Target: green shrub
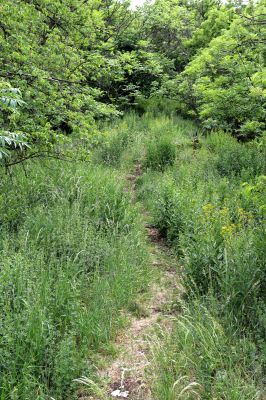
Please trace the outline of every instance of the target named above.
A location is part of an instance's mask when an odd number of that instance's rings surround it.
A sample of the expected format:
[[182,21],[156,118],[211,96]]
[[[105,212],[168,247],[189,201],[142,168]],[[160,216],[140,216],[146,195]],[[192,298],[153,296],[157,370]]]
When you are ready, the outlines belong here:
[[163,137],[161,138],[156,138],[148,143],[147,148],[145,164],[146,168],[154,170],[164,171],[167,167],[173,165],[175,161],[176,153],[175,145],[171,141],[168,137]]
[[212,134],[208,136],[205,142],[207,148],[209,148],[215,155],[214,166],[218,171],[221,176],[234,176],[236,175],[241,176],[245,179],[261,174],[265,173],[266,169],[266,155],[264,150],[257,147],[255,143],[243,144],[236,142],[238,141],[228,134],[222,133],[217,134]]

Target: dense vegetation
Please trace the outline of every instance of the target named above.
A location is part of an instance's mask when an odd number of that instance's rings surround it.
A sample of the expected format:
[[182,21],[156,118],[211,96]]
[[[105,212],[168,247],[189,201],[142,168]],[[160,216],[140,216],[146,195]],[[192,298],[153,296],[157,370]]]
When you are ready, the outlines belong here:
[[168,400],[193,398],[210,399],[263,399],[265,370],[265,336],[266,284],[265,267],[266,263],[265,238],[266,155],[265,146],[254,141],[244,145],[228,134],[222,132],[200,137],[196,143],[192,140],[196,126],[191,122],[163,115],[155,116],[149,113],[140,118],[130,114],[116,129],[109,142],[100,152],[100,160],[105,164],[125,169],[136,159],[141,161],[143,172],[137,183],[138,198],[152,214],[151,223],[156,226],[180,260],[179,270],[182,274],[182,282],[185,288],[185,299],[173,299],[173,308],[177,313],[176,325],[171,335],[166,333],[155,352],[154,362],[157,366],[157,378],[154,384],[155,399]]
[[[189,125],[179,122],[175,125],[171,119],[161,118],[149,121],[152,135],[146,146],[146,159],[147,171],[139,180],[140,197],[152,212],[153,221],[179,257],[187,299],[176,304],[177,311],[181,312],[172,335],[163,342],[157,356],[159,378],[155,385],[155,392],[158,399],[175,399],[187,387],[181,398],[189,398],[193,390],[195,398],[210,399],[263,399],[263,381],[265,374],[265,337],[266,283],[265,268],[266,262],[265,241],[266,151],[255,143],[242,145],[225,133],[213,134],[201,140],[197,149],[188,140]],[[172,154],[175,150],[176,158],[172,161]]]
[[[147,5],[138,11],[130,10],[128,2],[71,0],[63,2],[59,0],[7,0],[1,6],[0,42],[1,52],[0,68],[1,114],[1,130],[24,132],[28,142],[38,146],[38,153],[57,151],[53,147],[71,134],[89,139],[98,131],[94,121],[104,117],[111,118],[130,105],[134,105],[140,110],[144,110],[148,102],[174,100],[172,108],[184,115],[192,117],[201,122],[206,130],[225,129],[242,138],[254,137],[265,131],[265,1],[261,0],[244,5],[234,2],[223,4],[218,0],[187,1],[169,0],[158,0],[152,5]],[[14,111],[15,102],[21,106],[20,113]]]
[[1,315],[0,390],[2,399],[46,399],[49,394],[57,399],[66,397],[76,385],[72,381],[83,374],[90,376],[94,373],[93,361],[89,361],[93,351],[105,347],[125,321],[121,313],[121,307],[130,307],[135,300],[136,294],[147,285],[148,274],[144,232],[138,216],[138,210],[130,202],[130,197],[124,191],[117,174],[95,166],[62,164],[51,162],[43,164],[35,163],[27,168],[27,177],[22,170],[16,170],[16,176],[1,178]]
[[[154,352],[153,366],[158,374],[153,386],[154,397],[159,400],[190,399],[264,399],[266,354],[265,343],[266,280],[265,221],[266,172],[265,135],[266,70],[265,66],[266,0],[244,2],[211,0],[159,0],[132,11],[129,3],[112,0],[7,0],[1,4],[0,39],[0,253],[1,320],[0,327],[0,399],[73,399],[92,393],[97,377],[98,353],[113,354],[112,339],[127,322],[125,311],[133,310],[137,295],[148,289],[152,281],[144,223],[140,210],[144,205],[161,235],[180,261],[177,267],[185,293],[183,299],[175,299],[172,306],[176,319],[172,333],[164,333]],[[125,176],[138,161],[143,171],[137,182],[135,204],[125,188]],[[83,375],[93,381],[86,391],[73,380]]]

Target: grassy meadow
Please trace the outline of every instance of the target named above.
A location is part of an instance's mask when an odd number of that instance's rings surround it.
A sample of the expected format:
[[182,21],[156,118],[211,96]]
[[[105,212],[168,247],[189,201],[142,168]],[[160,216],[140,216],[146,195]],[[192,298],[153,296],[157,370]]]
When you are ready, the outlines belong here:
[[0,327],[0,400],[110,400],[118,396],[132,400],[266,400],[266,88],[266,0],[0,0]]
[[169,115],[151,112],[140,118],[129,114],[116,129],[109,142],[101,152],[103,163],[127,170],[136,160],[141,161],[142,173],[137,182],[138,201],[142,202],[150,213],[151,223],[159,229],[161,234],[179,258],[178,272],[185,291],[184,299],[176,307],[176,322],[171,336],[167,333],[155,344],[153,361],[157,368],[157,379],[153,382],[154,398],[160,400],[191,399],[220,399],[237,400],[264,399],[266,351],[265,345],[266,277],[265,273],[266,257],[265,213],[266,183],[265,171],[266,165],[265,143],[263,139],[244,144],[239,142],[229,134],[221,132],[203,136],[192,122]]
[[[144,206],[149,213],[150,222],[156,227],[180,260],[176,268],[185,292],[183,299],[176,304],[174,328],[170,334],[164,331],[153,346],[152,368],[156,371],[157,379],[151,382],[154,398],[158,400],[193,399],[213,400],[217,399],[240,400],[263,399],[266,353],[264,337],[266,325],[265,312],[266,277],[265,273],[265,143],[258,141],[242,144],[223,132],[193,139],[198,131],[195,124],[170,115],[149,112],[142,116],[128,114],[121,120],[102,126],[105,140],[92,152],[91,162],[36,161],[12,168],[11,175],[1,174],[0,221],[1,279],[1,303],[0,398],[16,400],[78,399],[82,392],[90,394],[90,388],[81,387],[74,379],[84,376],[97,382],[97,354],[113,354],[112,342],[117,334],[127,323],[125,312],[131,309],[139,293],[148,289],[152,281],[146,235],[140,208]],[[137,201],[132,203],[132,195],[125,190],[125,176],[133,169],[136,162],[140,163],[142,172],[137,181]]]
[[58,161],[48,161],[44,163],[35,162],[26,164],[27,177],[21,167],[12,169],[12,176],[1,176],[1,229],[0,233],[1,265],[1,320],[0,331],[1,341],[0,360],[1,370],[0,377],[1,399],[73,399],[79,385],[72,380],[84,375],[90,378],[95,376],[94,354],[98,351],[113,353],[109,343],[126,323],[123,311],[132,306],[138,293],[146,289],[149,276],[144,232],[137,206],[133,205],[129,194],[125,193],[122,180],[118,173],[87,163],[66,163]]

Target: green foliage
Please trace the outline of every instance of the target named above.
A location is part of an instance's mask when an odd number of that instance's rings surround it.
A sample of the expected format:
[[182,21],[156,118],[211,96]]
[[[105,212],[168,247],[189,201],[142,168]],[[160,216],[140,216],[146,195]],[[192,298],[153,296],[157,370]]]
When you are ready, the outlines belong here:
[[4,105],[8,110],[16,111],[18,106],[21,106],[25,104],[22,100],[21,97],[21,93],[20,89],[16,88],[12,88],[7,82],[1,80],[0,85],[1,94],[0,101],[0,102],[3,108]]
[[124,326],[121,310],[131,306],[138,292],[145,289],[148,277],[144,232],[137,208],[131,204],[130,196],[124,192],[118,175],[94,165],[82,164],[62,164],[57,161],[27,165],[27,177],[18,165],[13,171],[13,178],[2,175],[1,182],[0,212],[1,292],[1,316],[0,390],[2,398],[28,399],[32,398],[45,399],[50,396],[59,399],[73,398],[78,385],[72,380],[84,375],[94,379],[95,373],[91,358],[93,353],[106,345],[114,336],[118,328]]
[[[186,303],[174,326],[174,331],[168,338],[164,336],[155,353],[155,360],[158,364],[157,377],[154,381],[155,398],[171,400],[180,397],[184,398],[197,397],[210,400],[214,398],[259,399],[265,362],[264,334],[265,330],[265,295],[266,285],[265,264],[265,199],[266,195],[265,174],[265,149],[262,141],[243,144],[228,134],[222,133],[212,134],[206,137],[200,137],[197,146],[191,140],[196,129],[186,121],[176,121],[175,129],[169,129],[170,121],[163,116],[155,119],[150,131],[145,130],[147,139],[146,150],[153,142],[154,130],[159,138],[159,132],[177,146],[176,162],[165,171],[147,171],[138,181],[138,189],[139,197],[154,216],[151,222],[155,224],[174,251],[178,254],[182,268],[182,282],[186,290]],[[148,116],[142,116],[147,123]]]
[[135,98],[141,93],[146,96],[150,95],[153,86],[161,82],[166,71],[171,66],[171,61],[154,51],[141,33],[141,16],[130,10],[128,2],[109,1],[93,1],[88,4],[82,0],[72,0],[63,5],[60,0],[54,1],[30,2],[26,0],[7,0],[1,9],[3,22],[0,28],[0,40],[2,59],[1,75],[14,87],[19,87],[26,105],[13,123],[17,130],[26,132],[30,142],[49,149],[64,137],[71,135],[91,138],[97,131],[95,120],[102,118],[110,119],[119,114],[118,107],[122,109],[135,103]]
[[246,10],[245,15],[234,18],[228,29],[221,31],[220,35],[212,40],[207,47],[200,51],[197,55],[185,68],[176,81],[177,98],[181,101],[180,110],[189,115],[199,118],[206,130],[217,129],[224,129],[235,133],[242,138],[251,138],[265,131],[265,81],[265,72],[264,49],[265,31],[263,21],[264,6],[258,2],[254,9]]
[[19,149],[21,151],[27,147],[29,147],[26,141],[25,140],[25,135],[17,133],[6,131],[1,131],[0,140],[0,161],[4,161],[9,157],[11,148],[13,150]]
[[30,2],[26,0],[7,0],[2,8],[2,20],[0,31],[0,40],[2,59],[1,75],[10,85],[7,94],[11,87],[20,89],[25,103],[22,104],[18,89],[12,89],[13,99],[2,94],[2,100],[8,106],[23,105],[20,113],[12,116],[10,130],[25,132],[30,143],[49,150],[64,138],[72,134],[92,139],[97,132],[96,120],[113,118],[129,107],[135,107],[141,111],[149,109],[152,103],[163,96],[171,101],[171,111],[178,110],[187,115],[198,119],[207,130],[225,129],[244,139],[260,135],[265,129],[265,26],[264,22],[265,6],[262,1],[239,7],[232,3],[222,5],[219,0],[195,2],[188,1],[158,0],[153,4],[146,5],[139,11],[130,10],[128,2],[118,2],[114,0],[107,2],[72,0],[65,4],[58,0],[54,1]]
[[252,142],[247,145],[241,144],[228,135],[221,133],[217,134],[212,134],[208,136],[205,142],[207,148],[211,150],[215,156],[214,161],[214,166],[221,176],[241,175],[243,179],[248,179],[257,175],[263,174],[266,170],[265,151],[263,148],[259,149],[256,143]]
[[148,143],[147,149],[145,166],[153,170],[158,170],[163,171],[169,166],[174,164],[176,154],[176,150],[174,145],[170,139],[164,137],[158,138],[158,137]]
[[[94,377],[93,353],[102,349],[125,323],[122,310],[134,308],[137,293],[144,290],[149,281],[145,235],[137,207],[124,189],[120,175],[140,161],[144,167],[144,174],[136,180],[137,197],[144,201],[162,235],[178,254],[183,266],[183,282],[187,292],[188,302],[165,345],[158,353],[159,380],[155,386],[155,395],[161,400],[192,397],[206,399],[256,399],[263,372],[259,364],[265,363],[265,293],[266,289],[265,254],[265,12],[265,1],[248,2],[208,0],[158,0],[134,12],[127,1],[81,0],[6,0],[1,6],[0,39],[1,54],[0,83],[0,162],[10,174],[1,171],[0,194],[1,310],[0,399],[72,399],[80,376]],[[64,165],[54,160],[23,164],[23,168],[14,164],[41,156],[64,158]],[[143,117],[131,112],[121,121],[114,119],[132,107]],[[197,124],[173,116],[177,112],[196,120]],[[82,162],[88,155],[92,155],[90,164]]]
[[0,100],[0,119],[1,123],[0,134],[0,161],[5,163],[6,159],[10,157],[11,150],[20,150],[21,153],[25,148],[29,147],[26,141],[25,135],[21,133],[10,132],[4,128],[8,128],[8,123],[17,112],[18,106],[22,106],[24,103],[21,98],[21,93],[19,89],[13,88],[5,81],[0,81],[0,91],[1,95]]
[[[261,244],[264,239],[263,228],[265,221],[265,212],[263,198],[266,196],[264,178],[254,178],[265,172],[265,154],[248,145],[239,144],[230,136],[212,135],[203,142],[203,146],[193,158],[193,154],[172,174],[160,184],[159,194],[157,193],[158,203],[155,209],[155,221],[161,232],[171,242],[175,245],[178,251],[185,259],[188,286],[193,285],[197,291],[205,294],[211,291],[224,300],[224,312],[229,316],[234,316],[239,322],[252,325],[254,329],[260,323],[258,315],[262,293],[265,283],[265,275],[262,269],[265,261],[265,256],[261,250]],[[241,184],[242,178],[256,181],[254,188],[251,183]],[[250,192],[250,203],[246,200],[247,192]],[[257,207],[251,203],[256,202]]]
[[200,398],[206,400],[217,398],[240,400],[259,399],[259,394],[255,382],[254,371],[257,367],[254,344],[247,339],[236,342],[233,337],[228,337],[216,316],[215,309],[210,309],[210,303],[204,305],[195,300],[187,306],[182,305],[182,315],[176,321],[172,336],[166,334],[163,338],[163,345],[158,344],[155,361],[158,369],[158,376],[154,384],[156,398],[163,400],[173,400],[179,398],[185,399]]
[[166,71],[160,85],[155,88],[153,92],[176,101],[176,109],[185,115],[195,118],[201,122],[203,127],[208,131],[222,129],[233,133],[242,139],[251,139],[265,132],[265,20],[265,3],[261,1],[237,8],[232,2],[223,6],[219,1],[187,2],[174,2],[170,0],[157,0],[154,5],[147,7],[145,15],[146,21],[146,34],[156,50],[173,62],[172,68]]
[[23,94],[23,98],[27,105],[16,121],[17,129],[27,132],[29,137],[34,144],[43,145],[53,144],[62,135],[76,134],[90,137],[96,130],[95,119],[117,115],[115,108],[112,104],[114,96],[117,105],[120,89],[126,73],[130,74],[136,62],[134,54],[125,53],[118,50],[117,42],[133,17],[128,9],[128,3],[104,2],[100,5],[97,1],[88,3],[81,0],[72,0],[66,4],[56,1],[31,2],[23,0],[5,2],[1,10],[3,23],[1,24],[0,37],[2,60],[1,76],[10,81],[13,87],[19,87]]

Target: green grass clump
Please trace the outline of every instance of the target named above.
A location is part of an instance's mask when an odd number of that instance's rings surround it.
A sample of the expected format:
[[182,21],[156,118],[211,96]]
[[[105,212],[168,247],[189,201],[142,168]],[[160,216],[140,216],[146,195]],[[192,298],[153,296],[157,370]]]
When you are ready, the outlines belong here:
[[97,156],[98,161],[100,161],[104,164],[114,167],[118,167],[120,163],[121,157],[125,149],[128,145],[131,139],[128,130],[124,130],[111,136],[110,140],[103,144],[98,151]]
[[245,179],[251,178],[257,175],[264,174],[266,166],[265,153],[263,148],[258,147],[256,142],[251,142],[247,144],[238,143],[233,137],[228,134],[222,133],[211,134],[207,137],[204,143],[207,149],[208,149],[215,155],[214,164],[214,169],[215,167],[221,176],[241,176]]
[[[219,321],[212,312],[209,304],[204,305],[201,301],[195,301],[183,306],[182,314],[176,320],[172,334],[164,334],[155,347],[155,357],[154,362],[158,370],[157,378],[154,382],[154,392],[157,399],[167,400],[184,399],[195,399],[210,400],[217,399],[244,400],[259,399],[260,393],[256,385],[257,366],[254,360],[255,345],[246,338],[239,341],[228,335]],[[215,305],[215,299],[210,303]]]
[[176,155],[176,151],[175,146],[170,139],[162,137],[149,142],[147,146],[146,158],[145,163],[145,167],[154,170],[164,171],[168,167],[174,164]]
[[95,367],[91,359],[92,354],[106,345],[125,323],[122,310],[129,308],[139,292],[145,290],[148,281],[147,258],[144,231],[137,206],[132,205],[130,195],[124,192],[123,184],[117,174],[92,164],[47,162],[27,165],[27,177],[19,167],[14,169],[12,178],[1,175],[1,222],[0,240],[1,262],[0,284],[1,294],[0,304],[1,310],[0,399],[36,399],[43,400],[51,397],[61,399],[73,398],[79,385],[72,380],[81,376],[94,377]]
[[[125,116],[122,120],[114,121],[112,125],[102,126],[103,132],[106,132],[106,139],[98,148],[93,155],[94,162],[110,167],[124,169],[126,163],[129,161],[130,168],[132,166],[132,158],[134,153],[134,149],[137,150],[136,158],[141,157],[139,151],[145,140],[143,133],[147,129],[148,121],[146,121],[133,112],[132,112],[125,115]],[[130,152],[130,158],[131,160],[127,160],[127,153]]]

